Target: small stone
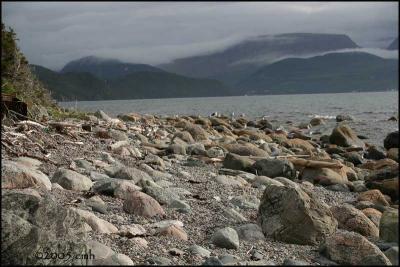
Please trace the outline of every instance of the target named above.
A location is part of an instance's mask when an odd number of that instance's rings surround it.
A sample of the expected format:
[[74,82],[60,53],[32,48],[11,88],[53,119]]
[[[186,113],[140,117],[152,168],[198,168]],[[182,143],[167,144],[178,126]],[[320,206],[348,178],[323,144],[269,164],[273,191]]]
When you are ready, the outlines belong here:
[[185,252],[181,250],[176,248],[173,248],[171,249],[167,252],[173,256],[182,256],[184,253]]
[[128,240],[133,246],[139,246],[143,248],[147,248],[148,246],[148,241],[143,238],[139,237],[135,237]]
[[165,227],[158,230],[158,235],[165,236],[169,236],[178,239],[186,241],[188,240],[188,237],[185,231],[179,227],[174,225],[170,225],[170,226]]
[[135,191],[130,194],[128,198],[124,200],[123,208],[125,212],[141,216],[149,217],[160,216],[166,215],[163,209],[155,199],[144,193],[139,191]]
[[202,257],[209,257],[211,253],[211,252],[204,248],[200,246],[196,245],[193,245],[188,248],[188,250],[189,252],[194,255],[198,255]]
[[222,263],[224,265],[233,265],[240,261],[240,258],[234,255],[228,254],[227,254],[220,256],[219,259]]
[[262,254],[258,251],[253,249],[251,252],[251,257],[249,257],[253,260],[258,261],[263,259],[264,255]]
[[302,266],[311,265],[306,262],[301,260],[291,259],[285,259],[283,263],[283,265],[290,266],[288,265]]
[[225,227],[216,231],[212,237],[212,243],[219,247],[223,248],[232,249],[238,249],[239,247],[239,238],[237,232],[233,229],[229,227]]

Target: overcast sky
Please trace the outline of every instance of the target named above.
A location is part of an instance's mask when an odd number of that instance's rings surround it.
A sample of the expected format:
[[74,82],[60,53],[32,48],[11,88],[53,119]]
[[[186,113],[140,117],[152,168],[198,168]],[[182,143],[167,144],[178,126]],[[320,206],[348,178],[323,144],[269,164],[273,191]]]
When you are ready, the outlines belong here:
[[2,1],[2,19],[6,26],[11,26],[16,32],[19,39],[19,46],[32,64],[37,64],[54,69],[59,69],[67,62],[84,56],[93,55],[116,58],[126,62],[155,64],[164,63],[176,58],[215,51],[254,35],[300,32],[327,33],[346,33],[359,45],[365,47],[386,47],[398,34],[398,2],[392,2],[274,2],[112,2],[6,2]]

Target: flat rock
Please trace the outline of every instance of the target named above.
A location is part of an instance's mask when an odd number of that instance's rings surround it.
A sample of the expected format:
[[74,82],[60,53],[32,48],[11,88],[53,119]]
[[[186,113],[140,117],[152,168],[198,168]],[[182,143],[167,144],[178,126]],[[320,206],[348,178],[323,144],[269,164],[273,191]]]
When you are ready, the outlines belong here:
[[[2,165],[1,170],[1,187],[4,189],[24,188],[33,187],[37,187],[44,188],[48,190],[51,190],[52,185],[47,175],[36,169],[36,163],[32,166],[32,164],[22,163],[20,158],[20,162],[18,162],[7,160],[2,160],[1,165]],[[29,164],[32,167],[28,167]]]
[[104,234],[105,233],[109,234],[110,233],[117,233],[119,229],[112,224],[104,220],[99,218],[94,214],[91,212],[85,210],[74,208],[70,208],[74,211],[80,215],[92,229],[93,231]]
[[143,235],[146,233],[146,230],[142,225],[138,224],[133,224],[129,225],[124,225],[120,226],[120,228],[118,232],[119,235],[128,237],[129,238],[130,238]]
[[150,176],[147,173],[136,168],[123,166],[119,165],[115,165],[105,169],[106,174],[110,176],[111,177],[121,179],[132,180],[136,183],[143,179],[146,180],[152,180]]

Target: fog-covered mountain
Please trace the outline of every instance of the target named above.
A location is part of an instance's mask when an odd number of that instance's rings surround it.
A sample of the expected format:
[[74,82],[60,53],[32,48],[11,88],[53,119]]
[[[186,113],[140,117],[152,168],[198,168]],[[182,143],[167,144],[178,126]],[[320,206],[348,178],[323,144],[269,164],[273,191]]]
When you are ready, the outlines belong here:
[[326,93],[360,91],[378,91],[398,88],[398,60],[394,59],[386,59],[366,53],[356,52],[348,53],[331,53],[321,56],[317,56],[309,58],[288,58],[260,68],[254,73],[245,78],[237,84],[237,94],[278,94],[301,93]]
[[164,70],[192,77],[203,77],[214,78],[230,85],[233,85],[253,72],[260,66],[271,63],[284,57],[305,55],[309,55],[321,52],[350,48],[356,48],[359,46],[347,36],[342,34],[325,34],[303,33],[290,33],[292,34],[264,35],[249,39],[229,47],[222,51],[216,52],[206,55],[202,55],[178,59],[168,64],[158,65]]

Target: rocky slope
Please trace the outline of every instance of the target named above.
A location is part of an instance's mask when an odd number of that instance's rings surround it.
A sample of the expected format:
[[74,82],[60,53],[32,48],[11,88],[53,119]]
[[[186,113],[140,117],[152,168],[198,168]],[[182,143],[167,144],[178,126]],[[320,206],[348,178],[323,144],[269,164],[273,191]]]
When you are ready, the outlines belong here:
[[[385,150],[371,146],[359,139],[356,133],[343,122],[338,123],[330,136],[308,135],[297,124],[279,131],[267,120],[249,120],[243,117],[232,119],[224,117],[158,117],[150,115],[127,114],[112,118],[99,111],[83,120],[70,119],[65,121],[22,121],[7,125],[2,124],[2,264],[76,264],[131,265],[135,264],[182,265],[262,265],[283,264],[287,265],[378,264],[397,264],[398,248],[398,132],[389,133],[384,141]],[[321,119],[313,119],[307,129],[325,122]]]

